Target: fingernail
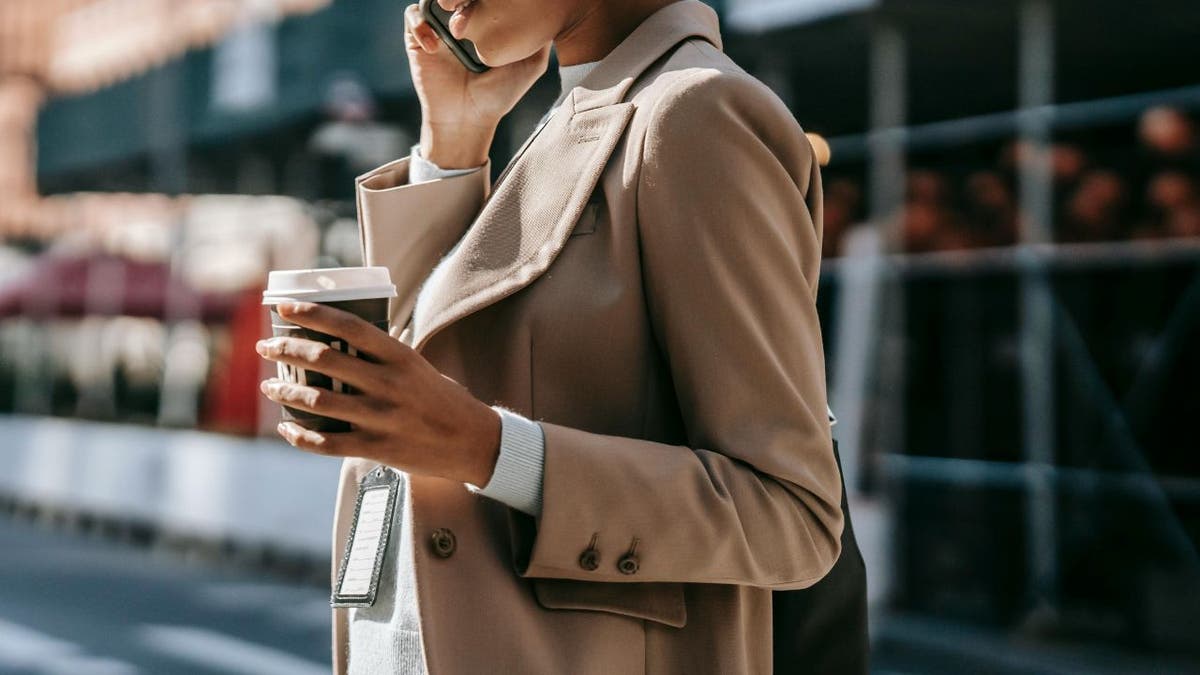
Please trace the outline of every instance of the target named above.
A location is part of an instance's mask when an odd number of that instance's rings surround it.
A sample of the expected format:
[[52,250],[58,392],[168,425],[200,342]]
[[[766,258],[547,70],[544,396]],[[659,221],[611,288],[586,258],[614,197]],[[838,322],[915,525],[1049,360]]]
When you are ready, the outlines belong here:
[[315,306],[313,303],[305,302],[287,302],[285,303],[281,303],[280,308],[286,313],[292,314],[297,313],[303,313],[309,311]]

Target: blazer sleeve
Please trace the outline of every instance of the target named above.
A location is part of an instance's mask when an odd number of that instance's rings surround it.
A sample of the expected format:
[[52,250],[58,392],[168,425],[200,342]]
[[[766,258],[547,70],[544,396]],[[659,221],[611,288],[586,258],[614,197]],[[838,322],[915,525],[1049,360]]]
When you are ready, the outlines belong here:
[[[527,552],[517,553],[516,566],[520,576],[607,582],[684,582],[725,583],[782,589],[806,588],[822,578],[839,558],[842,524],[840,475],[833,453],[827,410],[823,349],[815,303],[820,259],[820,173],[811,146],[788,110],[770,90],[749,75],[703,70],[685,77],[658,101],[649,121],[638,184],[638,222],[646,300],[655,336],[667,361],[687,435],[688,447],[592,433],[546,422],[543,508]],[[595,533],[601,564],[590,572],[577,561]],[[635,573],[622,572],[614,562],[632,548],[638,563]]]
[[421,285],[444,255],[460,238],[479,213],[490,192],[490,161],[471,173],[414,184],[409,183],[410,157],[405,157],[372,170],[356,179],[356,195],[364,265],[387,266],[398,295],[389,305],[389,326],[401,328],[409,321]]

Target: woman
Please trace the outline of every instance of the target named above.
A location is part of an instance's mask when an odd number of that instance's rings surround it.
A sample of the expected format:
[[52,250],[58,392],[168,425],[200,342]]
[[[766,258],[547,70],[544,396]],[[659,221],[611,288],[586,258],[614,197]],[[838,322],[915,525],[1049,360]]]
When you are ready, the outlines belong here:
[[[783,103],[722,54],[716,14],[698,0],[442,0],[455,37],[470,39],[492,71],[478,76],[463,70],[410,6],[405,40],[423,115],[421,142],[412,155],[361,176],[357,185],[365,261],[388,267],[400,294],[390,307],[390,336],[344,312],[302,303],[280,311],[296,323],[339,336],[376,361],[369,365],[309,341],[277,338],[259,344],[264,357],[328,373],[360,390],[351,396],[268,380],[262,387],[272,400],[352,422],[354,431],[325,435],[285,422],[279,432],[297,448],[345,458],[336,515],[334,559],[344,556],[360,481],[396,468],[403,487],[374,605],[334,610],[336,673],[767,673],[772,671],[772,590],[810,588],[830,572],[847,540],[840,474],[830,439],[821,338],[815,306],[821,244],[820,177],[811,146]],[[780,671],[845,672],[862,668],[861,557],[858,569],[823,596],[805,596],[799,637],[807,663],[778,665]],[[544,71],[553,42],[566,80],[560,100],[494,186],[487,157],[497,123]]]

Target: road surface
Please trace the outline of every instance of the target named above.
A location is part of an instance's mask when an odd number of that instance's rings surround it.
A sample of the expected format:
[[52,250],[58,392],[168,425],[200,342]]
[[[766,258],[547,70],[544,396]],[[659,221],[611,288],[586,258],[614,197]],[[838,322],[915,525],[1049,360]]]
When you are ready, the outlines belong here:
[[46,529],[0,516],[0,675],[208,675],[212,674],[295,675],[329,675],[330,622],[327,592],[322,588],[287,583],[241,572],[216,570],[184,562],[178,553],[150,550]]

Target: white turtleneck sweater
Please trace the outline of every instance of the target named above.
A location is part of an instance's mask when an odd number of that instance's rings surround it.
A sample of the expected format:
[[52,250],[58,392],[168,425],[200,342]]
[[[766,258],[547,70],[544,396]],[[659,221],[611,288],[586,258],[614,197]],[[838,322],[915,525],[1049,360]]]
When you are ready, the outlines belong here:
[[[348,675],[427,675],[421,639],[413,563],[413,535],[407,474],[400,472],[400,478],[391,540],[387,548],[375,604],[371,608],[349,608]],[[538,424],[510,411],[497,407],[502,420],[501,448],[495,470],[488,484],[482,488],[467,483],[468,489],[533,515],[540,514],[544,465],[544,437]],[[408,183],[413,184],[473,172],[480,168],[446,170],[420,157],[419,145],[412,148]],[[538,124],[534,134],[550,119],[567,95],[599,62],[559,67],[562,85],[560,95]]]

